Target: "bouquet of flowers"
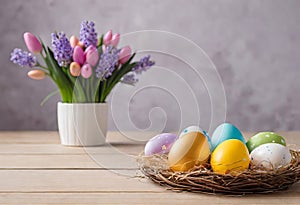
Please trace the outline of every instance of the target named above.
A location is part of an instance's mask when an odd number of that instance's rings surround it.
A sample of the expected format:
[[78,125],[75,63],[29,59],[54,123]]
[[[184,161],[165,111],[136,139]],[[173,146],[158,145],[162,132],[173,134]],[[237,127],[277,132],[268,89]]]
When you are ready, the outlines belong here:
[[[106,98],[114,87],[118,82],[134,85],[138,80],[135,74],[140,74],[154,65],[154,61],[150,60],[150,55],[144,57],[138,61],[133,61],[135,54],[128,45],[118,50],[117,46],[120,39],[120,33],[113,34],[111,30],[98,38],[95,28],[95,23],[88,21],[82,21],[79,40],[76,36],[72,36],[68,39],[65,33],[61,32],[56,32],[51,34],[52,40],[51,48],[45,45],[42,41],[32,34],[28,32],[24,33],[24,40],[29,52],[16,48],[12,51],[10,61],[23,67],[27,66],[33,69],[27,73],[31,79],[39,80],[43,79],[47,76],[51,78],[56,84],[61,95],[63,103],[101,103],[105,102]],[[46,65],[41,64],[33,54],[39,54]]]

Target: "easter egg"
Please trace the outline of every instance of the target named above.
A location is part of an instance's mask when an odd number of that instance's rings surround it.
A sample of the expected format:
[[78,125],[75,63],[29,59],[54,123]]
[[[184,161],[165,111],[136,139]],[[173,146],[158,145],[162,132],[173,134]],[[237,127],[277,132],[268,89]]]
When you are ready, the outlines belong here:
[[178,137],[177,136],[177,135],[170,133],[164,133],[157,135],[149,140],[146,144],[145,147],[144,152],[146,156],[149,156],[155,154],[167,154],[169,151],[172,145]]
[[284,166],[290,163],[290,162],[292,158],[291,154],[288,148],[285,146],[281,144],[275,143],[267,143],[261,145],[253,150],[250,155],[251,163],[253,165],[257,167],[262,167],[268,170],[271,170],[279,168],[280,166]]
[[250,153],[256,148],[261,145],[263,144],[270,143],[276,143],[280,144],[284,146],[286,146],[286,144],[285,139],[281,136],[273,132],[261,132],[259,133],[258,133],[249,139],[246,144]]
[[242,141],[243,143],[247,143],[246,142],[242,134],[239,130],[238,128],[237,128],[233,125],[229,123],[223,123],[217,127],[213,133],[211,140],[211,142],[212,150],[213,150],[221,143],[227,140],[232,139],[236,139]]
[[179,136],[179,138],[180,138],[184,135],[191,132],[199,132],[206,136],[207,139],[209,143],[209,145],[211,150],[211,140],[206,131],[205,131],[199,127],[197,126],[190,126],[184,129],[183,130]]
[[213,152],[211,156],[211,161],[210,161],[213,171],[220,174],[225,174],[229,173],[233,175],[237,173],[245,170],[248,169],[250,161],[248,150],[246,146],[241,140],[233,139],[229,139],[219,144]]
[[189,132],[174,142],[174,143],[168,155],[168,163],[170,168],[174,171],[187,171],[195,166],[206,162],[210,154],[210,150],[208,141],[205,135],[199,132]]
[[183,130],[179,136],[180,139],[183,135],[184,135],[191,132],[199,132],[205,135],[206,135],[206,132],[199,127],[197,126],[190,126],[184,129]]

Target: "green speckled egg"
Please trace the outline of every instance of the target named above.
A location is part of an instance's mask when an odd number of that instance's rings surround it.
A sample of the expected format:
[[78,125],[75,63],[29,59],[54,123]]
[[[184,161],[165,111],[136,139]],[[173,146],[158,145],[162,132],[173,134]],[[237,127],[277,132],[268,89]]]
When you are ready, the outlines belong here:
[[284,146],[286,146],[286,144],[285,139],[281,136],[273,132],[260,132],[253,136],[248,140],[246,144],[249,151],[250,154],[256,147],[257,147],[263,144],[270,143],[275,143],[280,144]]

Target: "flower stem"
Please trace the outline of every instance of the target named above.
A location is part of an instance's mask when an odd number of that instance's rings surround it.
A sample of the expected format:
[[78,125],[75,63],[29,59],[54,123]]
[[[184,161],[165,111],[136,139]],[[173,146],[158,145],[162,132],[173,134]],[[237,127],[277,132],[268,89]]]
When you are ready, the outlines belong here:
[[101,94],[100,99],[100,103],[104,103],[106,98],[105,94],[104,90],[105,92],[106,86],[107,81],[105,80],[104,80]]
[[38,62],[37,61],[36,67],[39,67],[43,69],[43,70],[47,70],[48,72],[49,69],[47,67],[43,66]]

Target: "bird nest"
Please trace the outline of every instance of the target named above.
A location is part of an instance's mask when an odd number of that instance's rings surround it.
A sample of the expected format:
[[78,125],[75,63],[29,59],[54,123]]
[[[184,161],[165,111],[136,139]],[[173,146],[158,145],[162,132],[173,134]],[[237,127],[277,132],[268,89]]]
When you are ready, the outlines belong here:
[[148,156],[140,155],[138,159],[138,163],[141,171],[154,182],[158,184],[174,191],[186,191],[190,192],[213,193],[229,194],[240,195],[258,193],[269,193],[287,189],[289,186],[297,182],[300,178],[300,151],[295,151],[291,150],[292,158],[290,164],[272,171],[263,170],[252,166],[248,170],[235,175],[227,174],[224,175],[212,172],[210,164],[206,164],[198,166],[187,172],[175,172],[169,169],[166,155],[158,155]]

